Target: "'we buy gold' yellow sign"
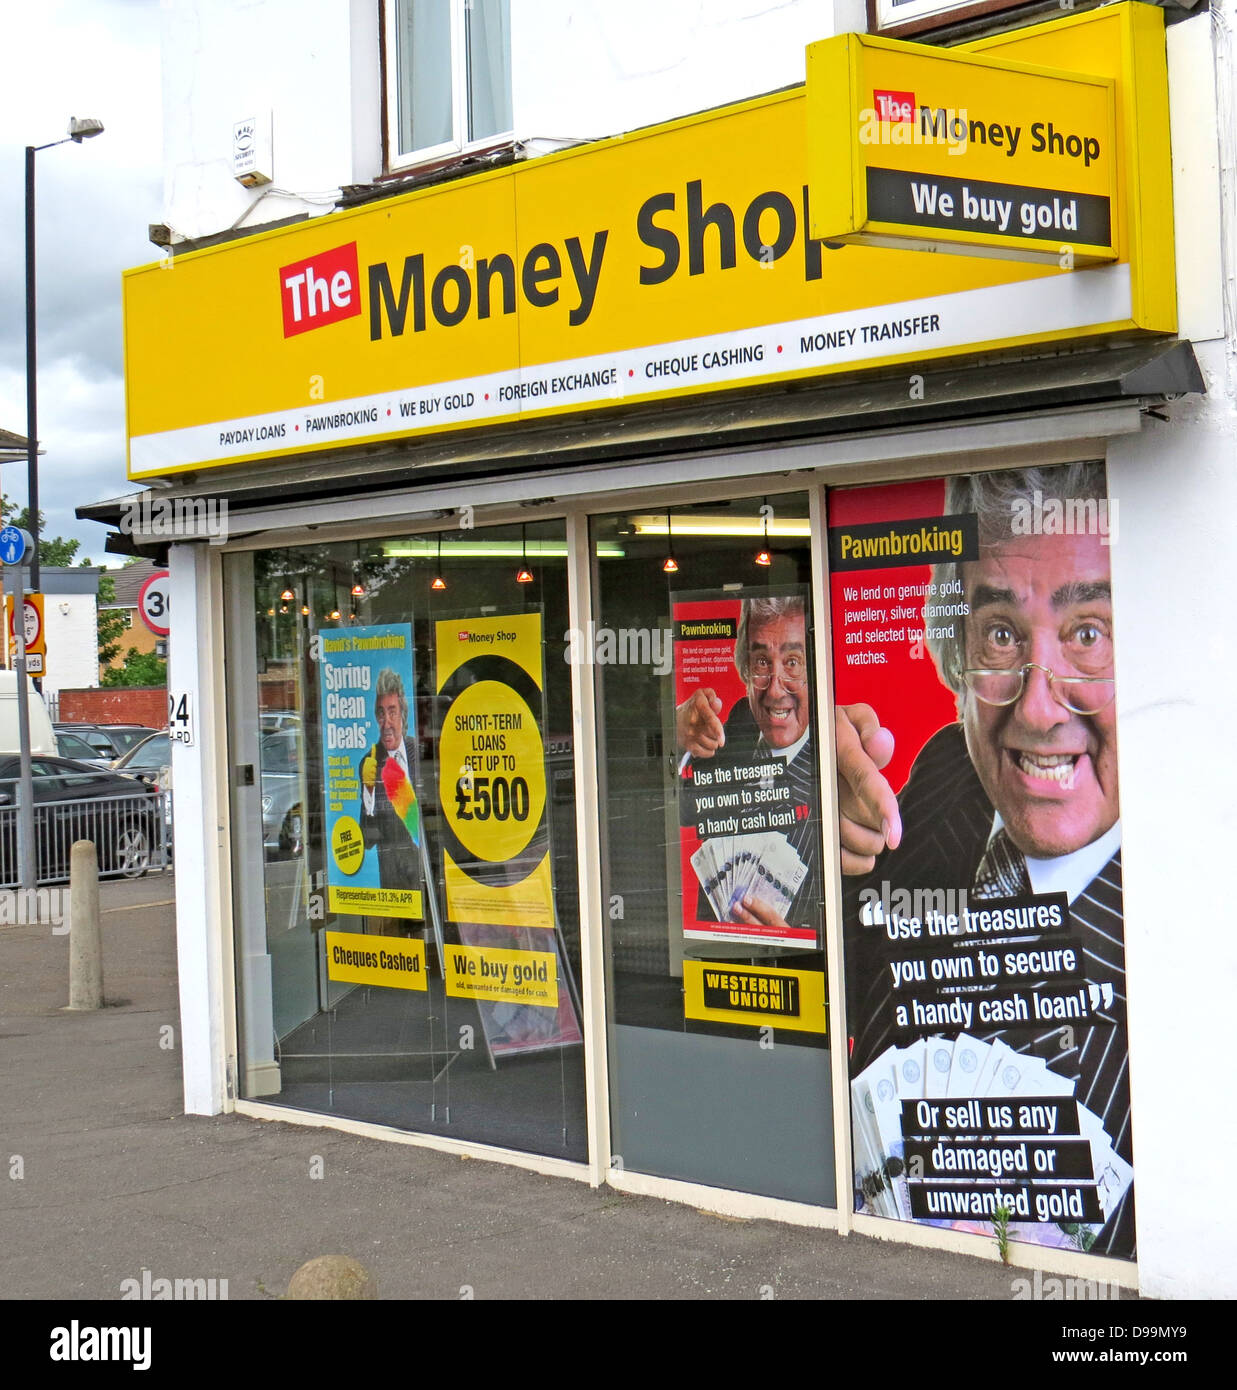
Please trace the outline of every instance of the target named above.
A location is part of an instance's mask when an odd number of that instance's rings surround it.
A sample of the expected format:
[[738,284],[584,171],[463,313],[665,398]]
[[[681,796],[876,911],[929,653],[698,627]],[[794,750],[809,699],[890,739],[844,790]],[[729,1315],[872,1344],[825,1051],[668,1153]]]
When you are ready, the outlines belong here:
[[1116,260],[1117,146],[1113,79],[1060,72],[1001,59],[856,34],[844,34],[808,48],[809,166],[813,174],[813,233],[838,241],[929,249],[1086,264]]
[[[1065,269],[1138,258],[1156,235],[1171,234],[1171,197],[1163,23],[1160,13],[1149,5],[1124,3],[949,49],[849,33],[808,47],[809,186],[812,194],[812,233],[836,244],[907,248],[1053,264]],[[1148,304],[1169,294],[1162,284],[1150,290]]]

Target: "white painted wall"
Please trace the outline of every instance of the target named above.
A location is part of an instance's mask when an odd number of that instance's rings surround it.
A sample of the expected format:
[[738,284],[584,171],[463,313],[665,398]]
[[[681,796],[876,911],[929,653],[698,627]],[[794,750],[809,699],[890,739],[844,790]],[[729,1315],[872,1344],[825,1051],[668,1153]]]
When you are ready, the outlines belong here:
[[[378,0],[166,0],[163,8],[164,220],[178,237],[195,238],[300,214],[317,215],[331,210],[341,184],[369,182],[381,173]],[[836,24],[857,22],[859,0],[637,0],[512,0],[513,113],[516,136],[535,153],[562,143],[606,136],[803,81],[805,44],[833,33]],[[231,175],[232,123],[265,112],[272,113],[274,182],[264,189],[246,190]]]
[[[1218,0],[1215,11],[1169,29],[1181,328],[1193,331],[1209,394],[1168,406],[1169,424],[1149,419],[1142,433],[1113,442],[1108,455],[1110,492],[1120,505],[1120,536],[1112,555],[1116,622],[1130,1051],[1141,1292],[1159,1298],[1237,1298],[1237,1214],[1227,1192],[1199,1180],[1193,1135],[1201,1135],[1205,1154],[1226,1154],[1237,1148],[1237,1115],[1231,1102],[1232,1013],[1237,993],[1237,935],[1231,927],[1232,899],[1223,872],[1237,838],[1237,641],[1227,578],[1237,502],[1237,332],[1230,289],[1237,278],[1237,112],[1231,71],[1237,2]],[[1216,120],[1214,71],[1222,73]]]
[[1232,859],[1237,830],[1237,658],[1226,563],[1237,515],[1237,421],[1222,341],[1198,347],[1212,395],[1170,407],[1171,424],[1149,420],[1142,434],[1113,442],[1108,455],[1110,493],[1119,504],[1120,536],[1112,557],[1117,644],[1126,944],[1140,1282],[1143,1293],[1162,1298],[1237,1297],[1237,1214],[1227,1194],[1198,1179],[1200,1156],[1237,1150],[1237,1113],[1232,1105],[1233,1009],[1237,994],[1237,938],[1223,865]]
[[834,33],[834,5],[813,0],[629,0],[512,0],[513,106],[517,134],[523,138],[591,139],[617,133],[805,81],[805,45]]
[[[331,210],[341,184],[371,180],[381,170],[378,110],[377,0],[163,0],[162,17],[164,144],[164,220],[178,236],[193,238],[306,213],[314,215]],[[232,176],[232,124],[266,112],[272,115],[273,184],[246,190]]]
[[226,935],[230,930],[231,914],[221,856],[227,830],[219,776],[226,754],[220,595],[217,591],[218,556],[205,545],[171,545],[169,552],[171,635],[169,642],[169,693],[188,692],[195,726],[195,743],[172,745],[177,951],[184,1108],[187,1113],[215,1114],[224,1108],[227,1097],[227,1024],[230,984]]
[[64,688],[93,688],[99,685],[98,646],[96,615],[96,598],[94,594],[48,594],[45,598],[45,617],[47,645],[47,671],[43,687],[45,694],[53,694]]

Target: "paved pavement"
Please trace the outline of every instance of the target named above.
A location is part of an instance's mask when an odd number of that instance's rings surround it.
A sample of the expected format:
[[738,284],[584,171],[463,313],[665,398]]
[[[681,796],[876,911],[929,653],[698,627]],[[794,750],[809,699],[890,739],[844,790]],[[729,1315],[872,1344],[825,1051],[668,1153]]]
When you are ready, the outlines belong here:
[[494,1164],[322,1130],[233,1116],[193,1117],[181,1114],[172,876],[159,873],[138,881],[103,884],[105,1010],[91,1014],[67,1014],[67,939],[44,925],[0,926],[0,1298],[119,1299],[126,1279],[225,1279],[230,1300],[280,1298],[297,1267],[321,1254],[349,1253],[373,1272],[382,1299],[493,1299],[1010,1299],[1016,1272],[991,1262],[759,1221],[739,1221]]

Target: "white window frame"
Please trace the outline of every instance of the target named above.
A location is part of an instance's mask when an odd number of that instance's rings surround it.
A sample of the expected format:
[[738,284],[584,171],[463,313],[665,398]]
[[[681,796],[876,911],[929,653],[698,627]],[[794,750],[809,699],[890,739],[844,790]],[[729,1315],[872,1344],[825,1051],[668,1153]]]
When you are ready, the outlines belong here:
[[394,172],[433,163],[450,156],[496,148],[511,143],[515,132],[511,129],[472,140],[467,139],[469,116],[467,12],[470,0],[442,0],[450,6],[452,102],[453,139],[405,153],[399,153],[399,125],[400,76],[397,31],[396,0],[383,0],[383,53],[385,71],[387,172]]

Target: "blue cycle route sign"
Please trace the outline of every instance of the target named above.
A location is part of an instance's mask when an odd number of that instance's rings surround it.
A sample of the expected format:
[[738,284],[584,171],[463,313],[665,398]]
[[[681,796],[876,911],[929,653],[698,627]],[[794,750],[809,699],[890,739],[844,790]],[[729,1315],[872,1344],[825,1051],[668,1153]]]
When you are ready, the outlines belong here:
[[18,565],[24,562],[33,547],[33,539],[28,531],[10,524],[0,528],[0,559],[6,565]]

